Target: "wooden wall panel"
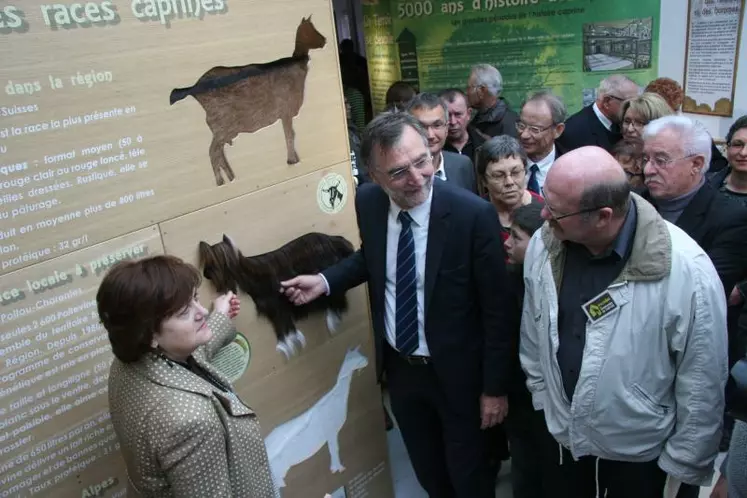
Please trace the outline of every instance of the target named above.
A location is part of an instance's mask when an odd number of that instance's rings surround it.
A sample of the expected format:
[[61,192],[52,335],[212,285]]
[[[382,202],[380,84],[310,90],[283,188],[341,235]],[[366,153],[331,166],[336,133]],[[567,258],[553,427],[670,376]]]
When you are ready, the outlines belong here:
[[[143,22],[133,12],[142,13],[148,0],[114,3],[106,1],[89,5],[109,4],[117,13],[118,23],[55,29],[46,26],[42,11],[51,14],[57,11],[36,1],[17,5],[24,14],[28,30],[7,32],[0,44],[0,58],[3,62],[1,106],[12,111],[32,110],[0,117],[0,222],[0,252],[5,258],[0,268],[3,273],[167,219],[346,160],[348,152],[331,11],[327,0],[305,0],[302,5],[289,0],[260,1],[204,0],[209,5],[225,4],[225,12],[205,14],[201,20],[188,17]],[[192,96],[170,105],[171,89],[192,86],[204,72],[216,66],[234,66],[267,62],[293,55],[297,26],[307,16],[326,40],[324,48],[311,50],[304,102],[293,122],[299,163],[288,165],[283,128],[279,121],[255,132],[239,134],[224,150],[237,178],[234,182],[217,188],[208,152],[212,137],[203,108]],[[280,89],[283,102],[292,97]],[[43,125],[49,129],[32,132]]]
[[[383,414],[375,377],[374,356],[365,288],[361,286],[348,292],[350,310],[343,317],[340,329],[333,335],[327,330],[324,315],[316,315],[298,324],[307,339],[307,346],[299,355],[288,360],[275,349],[276,337],[268,321],[256,315],[251,298],[242,293],[242,313],[237,320],[237,327],[251,345],[251,358],[248,369],[235,384],[239,393],[258,413],[265,433],[307,411],[334,386],[347,350],[358,347],[370,363],[353,376],[347,411],[347,420],[340,434],[340,458],[347,471],[341,474],[330,474],[330,454],[325,446],[311,458],[290,469],[283,492],[284,497],[320,496],[349,483],[355,476],[379,468],[379,475],[365,486],[368,496],[386,497],[391,495],[391,482],[386,459],[386,438],[383,428]],[[161,224],[165,250],[193,263],[198,264],[197,248],[200,240],[212,244],[219,242],[224,234],[229,235],[246,257],[276,249],[288,241],[309,231],[345,236],[357,247],[358,241],[353,198],[348,189],[339,212],[330,214],[319,204],[318,194],[335,175],[349,180],[349,163],[340,164],[293,179],[275,187],[248,194]],[[214,295],[211,283],[204,280],[200,293],[206,300]],[[308,432],[318,432],[319,428],[309,427]]]
[[[352,181],[332,11],[329,0],[95,0],[71,4],[8,1],[0,9],[0,225],[0,496],[125,497],[127,477],[108,415],[106,390],[111,354],[106,333],[97,320],[94,297],[101,278],[112,262],[166,252],[195,263],[198,241],[218,242],[223,233],[231,234],[247,255],[270,250],[311,230],[342,235],[357,244]],[[286,472],[282,497],[314,497],[337,491],[334,498],[391,497],[392,492],[365,288],[349,291],[350,309],[335,335],[326,330],[324,317],[314,316],[300,324],[309,344],[299,355],[287,360],[275,350],[275,337],[267,322],[257,317],[248,297],[237,323],[241,337],[221,352],[219,364],[233,371],[238,392],[258,411],[267,437],[342,392],[349,393],[339,434],[339,452],[326,445],[305,455]],[[200,103],[191,96],[170,105],[171,90],[193,85],[208,69],[270,62],[293,54],[297,28],[305,21],[327,39],[324,47],[311,49],[304,101],[293,123],[299,163],[289,164],[283,126],[277,121],[250,133],[239,133],[224,150],[236,180],[218,186],[208,150],[213,136]],[[245,120],[271,98],[270,89],[234,95],[227,123]],[[293,101],[293,92],[282,89],[281,102]],[[204,283],[202,299],[206,304],[213,294]],[[270,88],[279,93],[287,80],[279,79]],[[317,437],[313,426],[300,433]],[[351,376],[339,374],[352,364]],[[249,106],[255,96],[268,95]]]

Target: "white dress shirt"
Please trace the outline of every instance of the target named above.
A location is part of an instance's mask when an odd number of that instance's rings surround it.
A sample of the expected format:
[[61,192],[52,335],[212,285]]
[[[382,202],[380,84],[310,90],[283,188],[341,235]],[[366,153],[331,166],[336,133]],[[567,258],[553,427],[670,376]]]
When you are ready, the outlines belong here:
[[[416,290],[419,347],[411,354],[421,356],[430,356],[424,332],[424,287],[426,251],[433,189],[431,189],[430,195],[424,203],[407,211],[412,219],[411,228],[413,236],[416,266]],[[390,201],[390,205],[387,222],[386,263],[385,276],[385,308],[384,318],[386,339],[392,347],[396,349],[396,275],[398,246],[401,227],[398,217],[401,210],[397,205]]]
[[612,124],[611,120],[604,115],[599,108],[595,102],[592,107],[595,114],[599,120],[608,131],[611,131]]
[[440,158],[439,167],[434,174],[435,177],[445,181],[447,180],[446,172],[445,170],[444,163],[443,152],[439,153]]
[[529,158],[529,175],[531,175],[531,167],[534,163],[538,166],[538,170],[536,174],[536,177],[539,187],[542,188],[544,184],[545,180],[550,169],[556,158],[556,150],[554,144],[551,152],[546,156],[537,162],[533,162]]

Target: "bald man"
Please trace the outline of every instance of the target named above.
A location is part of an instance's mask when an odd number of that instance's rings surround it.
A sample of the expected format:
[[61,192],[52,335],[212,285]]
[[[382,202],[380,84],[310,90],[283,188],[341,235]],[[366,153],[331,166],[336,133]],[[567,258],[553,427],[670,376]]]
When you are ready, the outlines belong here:
[[583,147],[560,157],[549,172],[542,192],[546,202],[542,215],[547,222],[533,237],[527,250],[524,271],[526,288],[522,320],[520,355],[535,409],[542,410],[555,447],[546,472],[554,498],[618,497],[655,498],[674,496],[683,482],[685,492],[710,483],[719,441],[724,386],[727,375],[725,295],[716,271],[706,253],[680,229],[664,220],[651,205],[630,191],[623,169],[606,151],[597,147]]

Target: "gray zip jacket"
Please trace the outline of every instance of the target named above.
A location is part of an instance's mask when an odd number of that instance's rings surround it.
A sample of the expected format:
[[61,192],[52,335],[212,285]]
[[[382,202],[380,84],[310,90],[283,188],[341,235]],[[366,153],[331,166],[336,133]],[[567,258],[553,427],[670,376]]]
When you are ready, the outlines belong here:
[[638,216],[631,256],[619,276],[600,296],[608,294],[616,308],[603,298],[606,308],[587,313],[586,339],[579,379],[571,401],[565,393],[557,358],[558,344],[558,297],[565,256],[564,244],[554,237],[547,224],[535,234],[528,247],[524,269],[525,293],[521,330],[520,356],[535,409],[544,409],[549,432],[577,458],[587,455],[616,461],[643,462],[658,459],[659,467],[671,477],[692,485],[709,485],[718,448],[724,403],[724,388],[727,377],[727,339],[725,294],[716,271],[706,253],[679,228],[663,220],[648,202],[632,193]]

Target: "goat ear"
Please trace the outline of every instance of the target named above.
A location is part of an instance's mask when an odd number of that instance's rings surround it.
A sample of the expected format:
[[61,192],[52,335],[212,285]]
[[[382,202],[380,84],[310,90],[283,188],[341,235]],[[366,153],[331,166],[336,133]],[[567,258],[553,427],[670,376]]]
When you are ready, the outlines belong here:
[[204,262],[205,257],[210,254],[210,253],[212,249],[210,245],[204,241],[200,241],[198,249],[199,257],[202,263],[203,260]]
[[238,248],[230,236],[223,234],[223,242],[229,246],[234,252],[234,253],[238,255],[239,254],[239,250]]

